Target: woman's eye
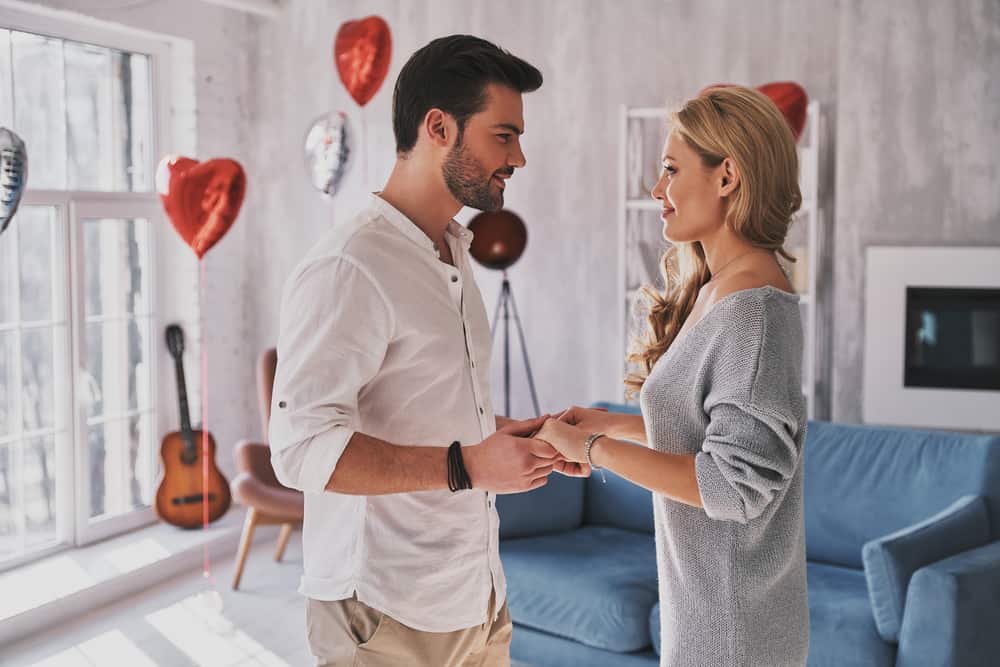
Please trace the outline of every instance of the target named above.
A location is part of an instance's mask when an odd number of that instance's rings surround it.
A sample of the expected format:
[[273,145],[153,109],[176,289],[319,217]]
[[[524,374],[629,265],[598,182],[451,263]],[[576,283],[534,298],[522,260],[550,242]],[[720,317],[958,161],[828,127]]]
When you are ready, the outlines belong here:
[[664,165],[663,169],[666,174],[671,175],[675,174],[677,170],[673,167],[669,165]]

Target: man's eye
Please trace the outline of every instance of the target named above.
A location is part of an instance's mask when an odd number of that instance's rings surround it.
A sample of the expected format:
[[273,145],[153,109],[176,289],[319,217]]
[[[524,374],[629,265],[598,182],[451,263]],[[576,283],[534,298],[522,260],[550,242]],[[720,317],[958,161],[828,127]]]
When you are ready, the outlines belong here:
[[507,143],[510,140],[511,136],[510,134],[499,134],[498,137],[503,143]]

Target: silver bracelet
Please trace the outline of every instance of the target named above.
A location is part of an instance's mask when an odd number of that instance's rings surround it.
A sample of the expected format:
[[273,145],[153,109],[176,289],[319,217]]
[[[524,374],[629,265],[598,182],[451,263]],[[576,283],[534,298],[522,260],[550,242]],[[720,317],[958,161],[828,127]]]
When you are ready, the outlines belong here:
[[594,443],[601,437],[606,437],[604,433],[593,433],[587,439],[585,445],[585,457],[586,463],[590,466],[592,470],[601,470],[602,483],[606,483],[606,479],[604,471],[604,468],[596,466],[591,459],[591,449]]

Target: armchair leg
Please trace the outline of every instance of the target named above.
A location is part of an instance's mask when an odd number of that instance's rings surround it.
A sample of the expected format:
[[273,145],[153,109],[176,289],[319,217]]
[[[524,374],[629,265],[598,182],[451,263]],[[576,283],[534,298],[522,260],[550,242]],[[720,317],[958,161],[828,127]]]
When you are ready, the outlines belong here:
[[232,586],[233,590],[237,590],[239,585],[252,540],[254,531],[258,521],[258,516],[255,508],[249,508],[246,515],[235,565],[235,571]]
[[280,562],[282,558],[293,528],[293,523],[283,523],[279,536],[274,560]]

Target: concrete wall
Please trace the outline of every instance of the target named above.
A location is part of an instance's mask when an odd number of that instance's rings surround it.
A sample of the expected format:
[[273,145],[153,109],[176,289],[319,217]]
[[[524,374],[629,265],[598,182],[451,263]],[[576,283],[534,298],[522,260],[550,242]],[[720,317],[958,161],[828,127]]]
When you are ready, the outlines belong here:
[[971,0],[954,3],[864,2],[858,1],[842,3],[839,40],[836,202],[834,260],[833,415],[838,421],[861,421],[864,335],[864,285],[864,249],[870,245],[898,245],[999,246],[1000,242],[1000,176],[997,158],[1000,140],[1000,4],[992,0]]

